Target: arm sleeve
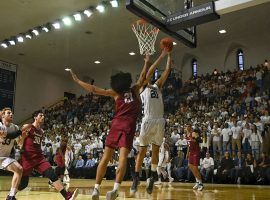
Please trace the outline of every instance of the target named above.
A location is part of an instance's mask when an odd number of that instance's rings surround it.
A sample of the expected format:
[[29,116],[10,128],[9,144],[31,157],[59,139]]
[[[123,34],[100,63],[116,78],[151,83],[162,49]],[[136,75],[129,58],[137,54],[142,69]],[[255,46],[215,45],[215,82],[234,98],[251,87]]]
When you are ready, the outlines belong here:
[[6,138],[9,139],[14,139],[21,135],[22,133],[22,131],[20,130],[16,130],[18,131],[14,131],[12,132],[7,134]]

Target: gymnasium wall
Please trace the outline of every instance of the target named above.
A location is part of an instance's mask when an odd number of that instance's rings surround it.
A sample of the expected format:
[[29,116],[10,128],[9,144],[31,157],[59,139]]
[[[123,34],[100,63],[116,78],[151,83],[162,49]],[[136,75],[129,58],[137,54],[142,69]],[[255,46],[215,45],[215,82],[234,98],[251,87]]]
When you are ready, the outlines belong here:
[[83,90],[76,86],[70,78],[71,77],[62,77],[42,70],[31,67],[24,66],[19,64],[17,75],[16,89],[14,118],[15,122],[20,122],[24,120],[29,116],[36,110],[40,109],[44,106],[54,103],[57,99],[64,96],[64,92],[70,92],[79,94],[83,94]]

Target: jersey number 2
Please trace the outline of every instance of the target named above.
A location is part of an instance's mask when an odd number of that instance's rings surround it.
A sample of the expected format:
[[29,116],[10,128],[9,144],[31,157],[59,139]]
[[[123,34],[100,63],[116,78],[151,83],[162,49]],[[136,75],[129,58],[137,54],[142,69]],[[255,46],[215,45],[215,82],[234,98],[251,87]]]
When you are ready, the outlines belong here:
[[151,98],[158,98],[159,96],[157,91],[155,90],[151,90]]

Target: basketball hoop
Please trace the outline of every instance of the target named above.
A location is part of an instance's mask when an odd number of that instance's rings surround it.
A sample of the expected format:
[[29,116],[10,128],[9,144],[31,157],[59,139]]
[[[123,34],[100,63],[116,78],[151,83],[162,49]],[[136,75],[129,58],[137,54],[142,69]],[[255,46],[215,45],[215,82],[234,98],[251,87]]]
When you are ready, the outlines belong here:
[[155,27],[151,24],[147,23],[145,20],[141,19],[139,20],[138,20],[132,24],[132,29],[135,34],[137,38],[139,43],[140,53],[142,55],[153,55],[155,52],[155,43],[157,36],[159,32],[159,29]]

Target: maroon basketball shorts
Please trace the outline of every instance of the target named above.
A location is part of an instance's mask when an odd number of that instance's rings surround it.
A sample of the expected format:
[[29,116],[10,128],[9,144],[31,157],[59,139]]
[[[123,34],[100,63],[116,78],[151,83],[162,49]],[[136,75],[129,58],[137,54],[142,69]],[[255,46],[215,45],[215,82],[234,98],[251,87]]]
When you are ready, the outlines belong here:
[[194,153],[190,152],[189,155],[189,164],[196,166],[199,166],[200,164],[200,155],[198,153]]
[[33,168],[41,174],[43,174],[47,169],[51,168],[51,166],[49,162],[45,159],[43,155],[38,156],[40,157],[30,158],[25,157],[27,156],[22,155],[21,157],[20,164],[22,165],[23,169],[23,176],[29,176],[32,172]]
[[123,147],[127,148],[131,150],[133,145],[133,140],[135,133],[136,127],[136,123],[125,120],[117,120],[112,123],[109,133],[106,139],[106,144],[104,144],[108,147],[115,149]]

